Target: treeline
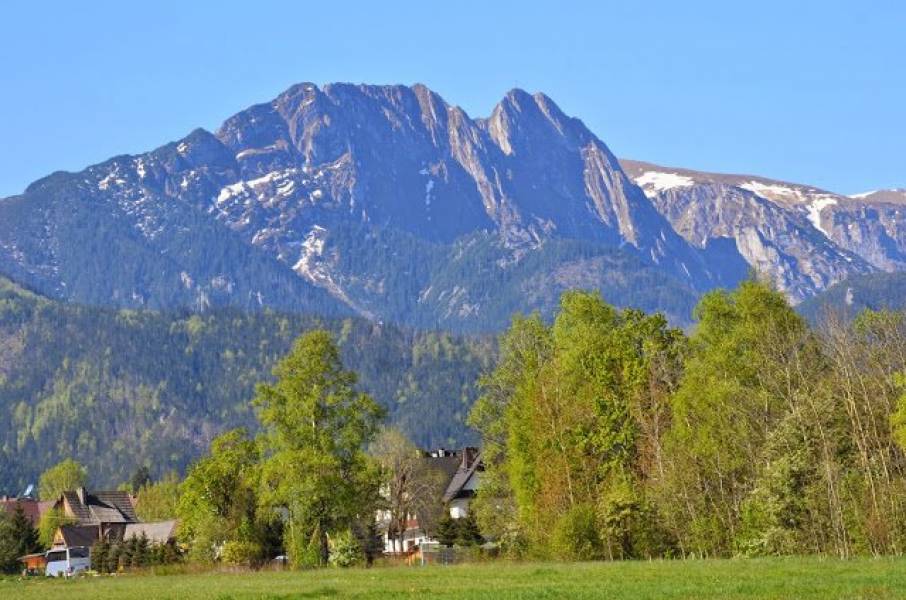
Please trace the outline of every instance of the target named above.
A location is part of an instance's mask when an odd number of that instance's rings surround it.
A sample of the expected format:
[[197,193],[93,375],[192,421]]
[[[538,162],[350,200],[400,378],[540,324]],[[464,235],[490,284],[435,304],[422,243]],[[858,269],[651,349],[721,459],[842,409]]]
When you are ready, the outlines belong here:
[[906,316],[899,312],[866,312],[850,323],[826,314],[819,327],[810,327],[777,292],[755,281],[746,281],[735,290],[707,293],[696,309],[697,325],[689,336],[669,326],[661,316],[611,308],[596,294],[573,292],[563,295],[560,311],[550,326],[537,316],[517,317],[502,338],[499,365],[481,381],[482,393],[469,419],[482,434],[486,469],[474,507],[484,536],[498,540],[504,551],[514,555],[582,559],[793,554],[855,555],[901,554],[906,548],[906,399]]
[[8,494],[19,493],[41,473],[64,457],[73,457],[87,468],[92,487],[116,486],[124,474],[146,464],[156,478],[172,470],[180,472],[205,451],[214,435],[234,427],[258,428],[253,407],[248,403],[258,382],[270,380],[272,367],[304,330],[328,328],[337,339],[344,361],[360,375],[360,386],[388,410],[389,420],[420,445],[453,447],[478,440],[464,422],[476,395],[473,381],[492,363],[496,347],[490,338],[461,338],[441,332],[415,332],[358,319],[327,320],[309,316],[284,315],[266,311],[249,314],[223,308],[200,314],[120,311],[61,304],[30,293],[0,278],[0,490]]

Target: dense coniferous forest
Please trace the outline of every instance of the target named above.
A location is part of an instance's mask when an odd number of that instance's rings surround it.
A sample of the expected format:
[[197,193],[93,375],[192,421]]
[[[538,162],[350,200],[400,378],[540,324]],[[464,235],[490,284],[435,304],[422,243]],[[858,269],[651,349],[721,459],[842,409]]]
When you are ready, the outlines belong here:
[[329,320],[305,316],[288,316],[266,311],[249,314],[227,309],[185,314],[109,310],[56,303],[0,279],[0,488],[14,494],[37,479],[42,470],[69,456],[86,465],[91,485],[106,486],[121,484],[140,465],[147,465],[155,478],[172,470],[179,471],[207,449],[213,436],[231,427],[257,425],[251,401],[258,383],[271,380],[271,368],[302,332],[320,326],[334,333],[346,364],[358,374],[360,385],[388,410],[389,419],[420,445],[449,447],[478,440],[464,422],[475,395],[475,380],[492,364],[495,342],[487,338],[461,339],[445,333],[414,332],[357,319]]
[[846,318],[853,318],[865,310],[901,310],[906,308],[906,272],[883,272],[853,276],[831,286],[817,295],[808,299],[797,306],[797,310],[812,322],[817,323],[829,312],[835,312]]

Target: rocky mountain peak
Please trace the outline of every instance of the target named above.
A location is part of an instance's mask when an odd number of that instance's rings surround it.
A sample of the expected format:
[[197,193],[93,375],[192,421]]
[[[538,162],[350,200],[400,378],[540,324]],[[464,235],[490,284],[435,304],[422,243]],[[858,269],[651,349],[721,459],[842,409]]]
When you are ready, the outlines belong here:
[[[215,134],[201,129],[146,154],[116,157],[78,173],[57,173],[36,182],[23,195],[0,203],[0,272],[60,298],[120,306],[192,306],[197,309],[219,303],[296,309],[303,306],[430,326],[498,323],[513,311],[553,306],[557,290],[575,286],[601,288],[607,297],[648,299],[652,280],[672,291],[655,305],[639,300],[640,305],[683,313],[693,294],[717,286],[734,285],[752,266],[767,274],[796,301],[848,275],[906,264],[906,220],[898,192],[867,194],[849,198],[807,186],[749,176],[721,175],[619,160],[579,119],[566,115],[548,95],[511,89],[486,117],[475,119],[425,86],[300,83],[225,120]],[[131,257],[110,264],[110,255]],[[89,274],[83,265],[104,265]]]
[[593,137],[579,120],[567,117],[552,99],[541,93],[530,94],[522,89],[516,88],[509,91],[501,101],[496,105],[487,119],[480,120],[479,124],[486,130],[491,138],[505,155],[512,155],[520,151],[537,153],[538,145],[568,146],[572,151],[585,144]]

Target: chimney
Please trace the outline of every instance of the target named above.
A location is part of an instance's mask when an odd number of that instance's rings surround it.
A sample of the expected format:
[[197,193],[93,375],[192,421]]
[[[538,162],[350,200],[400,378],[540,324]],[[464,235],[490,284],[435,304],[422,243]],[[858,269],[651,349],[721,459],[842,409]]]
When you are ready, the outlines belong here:
[[478,448],[474,447],[465,447],[462,451],[462,462],[461,464],[463,469],[469,469],[477,458],[479,453]]
[[85,488],[81,486],[75,490],[80,501],[83,505],[86,503],[86,495]]

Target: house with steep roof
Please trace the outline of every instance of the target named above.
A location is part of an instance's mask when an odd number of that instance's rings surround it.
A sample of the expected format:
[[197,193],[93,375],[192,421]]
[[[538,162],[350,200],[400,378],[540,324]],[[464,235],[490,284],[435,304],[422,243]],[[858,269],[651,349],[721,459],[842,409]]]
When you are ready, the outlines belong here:
[[477,448],[464,448],[462,455],[462,459],[456,472],[450,480],[443,497],[443,501],[449,508],[451,518],[456,519],[468,517],[469,511],[469,506],[480,485],[480,475],[484,469],[481,453]]
[[114,542],[145,536],[151,544],[161,544],[174,543],[176,536],[177,521],[141,522],[135,511],[134,498],[126,491],[90,491],[80,488],[72,491],[65,491],[52,507],[75,522],[60,527],[56,531],[52,548],[57,549],[80,547],[91,547],[101,539]]
[[128,492],[116,490],[112,491],[98,491],[90,492],[82,487],[72,491],[64,491],[53,507],[62,510],[65,516],[76,519],[80,525],[112,524],[121,524],[138,522],[132,497]]
[[128,492],[116,490],[112,491],[89,491],[82,487],[75,490],[64,491],[52,507],[74,522],[60,527],[55,534],[53,548],[60,548],[84,546],[89,547],[102,538],[110,540],[124,540],[127,526],[139,522],[134,506],[133,498]]
[[[467,447],[457,452],[441,448],[424,453],[423,460],[427,461],[433,469],[440,471],[444,477],[444,493],[440,499],[453,520],[463,518],[468,515],[469,504],[477,491],[480,480],[480,474],[484,469],[479,448]],[[428,534],[419,522],[416,515],[409,515],[402,536],[390,531],[389,515],[382,512],[378,514],[378,524],[381,531],[385,554],[407,554],[425,543],[437,543]]]

